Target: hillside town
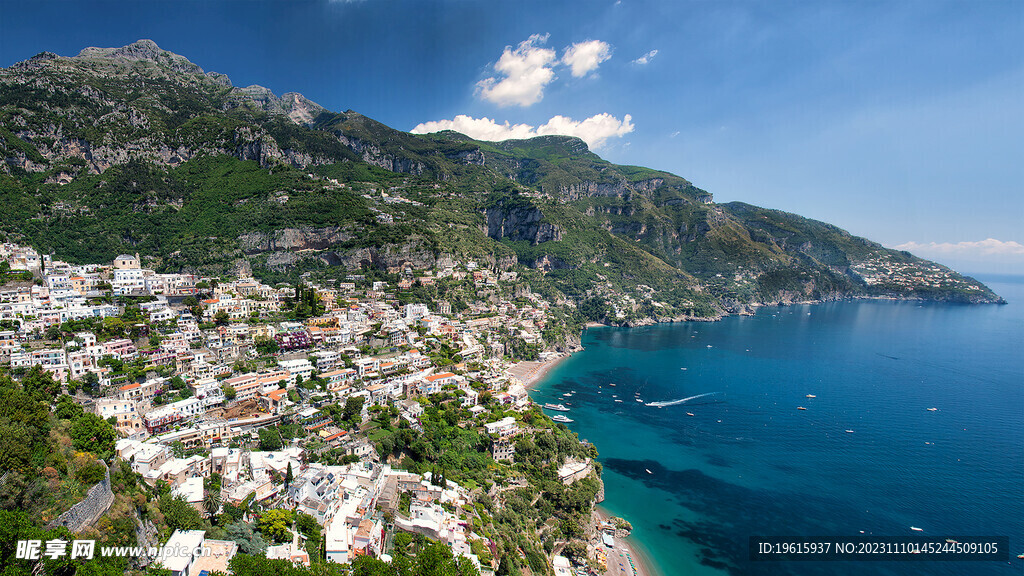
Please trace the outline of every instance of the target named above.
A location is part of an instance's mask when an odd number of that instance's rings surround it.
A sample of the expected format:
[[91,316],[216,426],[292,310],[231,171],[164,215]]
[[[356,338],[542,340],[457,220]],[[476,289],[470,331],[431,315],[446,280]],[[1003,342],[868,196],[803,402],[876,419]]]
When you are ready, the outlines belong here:
[[[499,568],[497,545],[481,527],[492,511],[480,506],[481,498],[493,503],[503,491],[528,484],[513,468],[518,441],[556,427],[528,397],[526,383],[512,374],[517,359],[552,360],[561,354],[543,349],[550,302],[524,289],[508,300],[501,286],[516,279],[514,273],[499,274],[471,262],[436,271],[399,270],[395,284],[355,274],[326,286],[311,284],[268,286],[253,278],[220,279],[184,274],[161,274],[141,267],[140,256],[123,254],[107,264],[71,265],[13,244],[3,244],[0,253],[6,283],[0,289],[0,354],[14,377],[43,369],[81,406],[111,424],[118,433],[114,452],[149,486],[168,493],[212,519],[228,507],[245,510],[241,520],[257,522],[276,509],[314,520],[322,540],[310,542],[296,529],[265,547],[265,557],[307,566],[319,559],[343,564],[363,555],[388,560],[397,535],[414,535],[445,544],[485,575]],[[427,470],[409,441],[424,430],[425,414],[459,414],[456,428],[478,432],[487,449],[483,475],[473,479],[443,465]],[[166,543],[213,547],[221,553],[192,560],[168,559],[162,564],[176,576],[225,571],[239,544],[207,537],[203,530],[175,530]],[[578,442],[556,461],[558,480],[567,487],[600,479],[593,446]],[[446,279],[479,289],[482,299],[466,302],[400,302],[399,292]],[[605,556],[599,533],[591,547],[576,551],[577,570],[600,568]],[[545,562],[558,574],[571,574],[571,561],[554,552]],[[567,538],[544,545],[550,554],[568,544]]]

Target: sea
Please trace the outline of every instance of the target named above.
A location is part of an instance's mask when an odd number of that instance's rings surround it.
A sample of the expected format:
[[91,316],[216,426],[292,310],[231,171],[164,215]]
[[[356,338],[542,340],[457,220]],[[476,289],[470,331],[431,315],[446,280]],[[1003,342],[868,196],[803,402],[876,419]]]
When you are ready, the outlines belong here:
[[[1024,278],[1002,277],[988,283],[1009,305],[966,305],[902,301],[860,300],[761,308],[752,316],[634,328],[589,328],[582,339],[585,349],[555,367],[532,393],[534,401],[567,403],[570,428],[599,449],[606,491],[604,509],[633,523],[633,540],[663,575],[999,575],[1024,573],[1024,486]],[[1007,561],[751,561],[750,537],[810,538],[863,536],[1008,537],[1010,548]]]

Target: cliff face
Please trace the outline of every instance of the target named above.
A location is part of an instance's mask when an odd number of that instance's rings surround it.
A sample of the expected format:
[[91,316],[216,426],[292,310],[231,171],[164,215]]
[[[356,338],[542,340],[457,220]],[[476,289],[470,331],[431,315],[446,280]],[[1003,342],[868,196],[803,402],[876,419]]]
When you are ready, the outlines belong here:
[[534,245],[550,241],[559,241],[562,237],[562,232],[556,225],[543,221],[544,215],[540,210],[533,206],[521,207],[508,207],[503,203],[485,210],[487,234],[491,239],[498,240],[507,239],[512,241],[525,240]]

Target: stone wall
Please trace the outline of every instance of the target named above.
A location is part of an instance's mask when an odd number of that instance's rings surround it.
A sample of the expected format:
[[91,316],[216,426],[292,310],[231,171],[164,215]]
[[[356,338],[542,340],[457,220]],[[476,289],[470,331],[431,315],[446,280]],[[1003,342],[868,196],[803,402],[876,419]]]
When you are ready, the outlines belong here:
[[47,529],[63,526],[73,533],[78,532],[83,528],[97,521],[109,508],[113,502],[114,496],[110,487],[110,471],[104,462],[105,470],[104,479],[91,488],[83,499],[48,525]]

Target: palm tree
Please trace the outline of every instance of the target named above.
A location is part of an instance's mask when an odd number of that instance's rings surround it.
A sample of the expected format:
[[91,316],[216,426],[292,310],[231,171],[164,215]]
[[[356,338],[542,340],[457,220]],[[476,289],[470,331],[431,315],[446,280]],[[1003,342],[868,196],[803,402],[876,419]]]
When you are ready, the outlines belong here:
[[203,507],[211,519],[214,517],[220,508],[221,502],[221,498],[219,492],[207,491],[203,500]]

